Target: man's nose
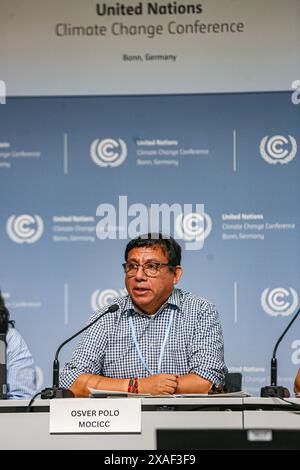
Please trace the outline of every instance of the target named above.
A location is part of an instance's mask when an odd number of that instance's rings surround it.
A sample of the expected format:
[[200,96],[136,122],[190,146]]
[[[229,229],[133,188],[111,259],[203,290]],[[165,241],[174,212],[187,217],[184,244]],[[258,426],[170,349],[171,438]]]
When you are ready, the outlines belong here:
[[142,266],[140,265],[139,265],[136,272],[135,277],[137,279],[146,279],[147,277],[144,271]]

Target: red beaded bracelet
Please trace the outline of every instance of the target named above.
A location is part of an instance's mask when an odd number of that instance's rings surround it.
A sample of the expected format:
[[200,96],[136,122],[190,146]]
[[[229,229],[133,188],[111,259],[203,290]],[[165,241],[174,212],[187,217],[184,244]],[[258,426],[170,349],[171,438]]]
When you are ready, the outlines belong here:
[[128,388],[128,393],[138,393],[138,379],[136,378],[131,378],[129,379]]
[[128,393],[133,393],[134,383],[134,379],[132,378],[129,379],[128,388]]

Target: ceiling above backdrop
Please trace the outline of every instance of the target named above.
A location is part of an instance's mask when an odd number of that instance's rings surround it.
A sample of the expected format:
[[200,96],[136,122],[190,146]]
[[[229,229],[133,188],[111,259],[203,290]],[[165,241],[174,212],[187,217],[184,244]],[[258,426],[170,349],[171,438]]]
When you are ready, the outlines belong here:
[[151,2],[147,1],[117,1],[98,2],[94,0],[26,0],[0,0],[0,79],[6,83],[7,96],[100,95],[245,92],[289,90],[293,81],[300,78],[300,0],[251,0],[191,0]]

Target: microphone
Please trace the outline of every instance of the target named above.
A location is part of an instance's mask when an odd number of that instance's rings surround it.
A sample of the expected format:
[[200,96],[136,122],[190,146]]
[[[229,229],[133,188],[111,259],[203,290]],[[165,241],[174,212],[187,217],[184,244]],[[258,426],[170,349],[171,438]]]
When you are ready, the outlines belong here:
[[41,399],[64,398],[70,398],[75,397],[71,390],[59,387],[59,363],[58,356],[62,348],[68,343],[76,337],[96,323],[98,320],[108,313],[116,312],[120,307],[116,304],[112,304],[109,308],[90,323],[81,329],[63,342],[58,348],[56,352],[54,361],[53,362],[53,384],[52,388],[45,388],[41,393]]
[[289,390],[285,387],[281,386],[277,386],[277,361],[276,354],[278,346],[289,329],[298,316],[300,312],[300,307],[293,317],[276,343],[274,348],[272,357],[271,362],[271,385],[261,388],[261,397],[271,397],[286,398],[290,397]]

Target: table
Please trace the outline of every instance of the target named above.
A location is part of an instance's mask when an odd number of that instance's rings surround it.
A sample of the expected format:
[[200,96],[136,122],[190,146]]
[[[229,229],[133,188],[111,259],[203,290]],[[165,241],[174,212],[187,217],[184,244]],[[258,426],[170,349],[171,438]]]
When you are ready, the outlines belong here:
[[157,449],[157,429],[163,430],[173,429],[190,430],[209,429],[242,430],[243,424],[243,398],[229,398],[213,396],[208,398],[142,398],[142,434],[127,434],[49,435],[49,403],[46,399],[36,401],[32,412],[26,413],[27,400],[0,400],[0,449],[7,449],[120,449]]

